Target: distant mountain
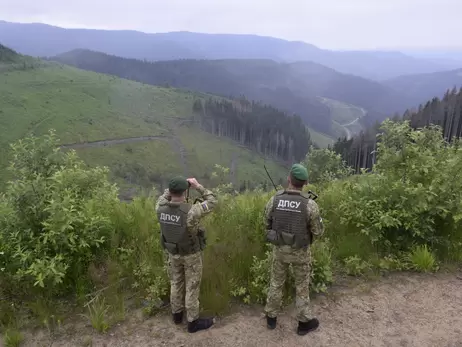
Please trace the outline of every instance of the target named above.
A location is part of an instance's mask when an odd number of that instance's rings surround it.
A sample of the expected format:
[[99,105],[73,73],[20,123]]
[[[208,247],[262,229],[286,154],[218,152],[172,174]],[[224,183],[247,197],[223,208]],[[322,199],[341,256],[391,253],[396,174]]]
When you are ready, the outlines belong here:
[[398,52],[354,51],[334,51],[322,49],[310,44],[254,35],[208,34],[181,32],[150,34],[134,31],[118,31],[75,29],[65,29],[43,24],[23,24],[0,21],[0,41],[21,53],[36,56],[53,56],[75,49],[89,49],[123,57],[154,61],[184,59],[267,59],[283,62],[312,61],[329,67],[341,72],[378,80],[409,74],[434,72],[459,67],[415,58]]
[[0,44],[0,62],[5,63],[17,62],[20,57],[16,52],[9,48]]
[[279,108],[287,112],[295,113],[301,116],[305,123],[314,129],[332,135],[332,126],[329,109],[318,97],[325,97],[362,107],[381,118],[396,111],[403,110],[410,105],[407,100],[390,88],[360,77],[339,73],[332,69],[312,62],[280,63],[269,60],[184,60],[152,62],[123,58],[86,50],[75,50],[49,59],[87,70],[113,75],[154,85],[167,85],[226,96],[238,97],[243,94],[248,98],[261,101]]
[[425,74],[407,75],[388,80],[382,83],[408,97],[415,105],[426,102],[434,97],[443,98],[444,92],[455,87],[458,88],[462,87],[462,67],[461,69]]
[[416,58],[420,59],[424,59],[436,62],[439,64],[447,64],[448,70],[454,67],[462,67],[462,47],[458,49],[442,49],[438,48],[432,49],[407,49],[402,51],[403,53]]

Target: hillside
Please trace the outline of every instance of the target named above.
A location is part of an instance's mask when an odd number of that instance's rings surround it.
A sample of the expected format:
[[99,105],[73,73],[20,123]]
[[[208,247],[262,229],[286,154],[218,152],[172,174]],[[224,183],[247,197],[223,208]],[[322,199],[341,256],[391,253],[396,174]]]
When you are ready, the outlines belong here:
[[[284,166],[264,157],[224,136],[220,138],[202,130],[193,122],[193,105],[196,100],[209,99],[208,95],[168,88],[148,86],[139,83],[85,71],[55,63],[42,62],[41,65],[11,68],[0,73],[0,145],[2,149],[0,159],[0,186],[9,177],[5,170],[9,158],[7,149],[9,144],[31,133],[38,135],[46,133],[51,128],[55,128],[61,143],[76,149],[83,159],[91,165],[102,164],[109,166],[115,179],[125,187],[149,187],[153,184],[162,187],[170,175],[177,174],[194,175],[208,184],[216,163],[231,168],[229,179],[239,187],[267,182],[263,164],[267,165],[275,180],[285,179],[286,172]],[[251,110],[247,117],[252,117]]]
[[407,96],[412,100],[414,104],[418,104],[423,103],[436,96],[441,98],[446,90],[451,89],[454,87],[458,88],[462,87],[462,63],[460,63],[461,68],[456,70],[446,71],[424,74],[418,74],[401,76],[396,78],[385,81],[382,82],[388,86]]
[[407,100],[393,90],[378,83],[356,76],[343,74],[319,64],[309,62],[287,63],[279,63],[269,60],[184,60],[152,62],[123,58],[87,50],[74,50],[50,59],[84,69],[104,73],[155,85],[166,85],[227,96],[238,96],[242,94],[249,98],[263,101],[283,110],[300,115],[306,124],[314,130],[334,137],[338,135],[332,122],[331,109],[319,100],[319,96],[333,99],[374,111],[383,118],[388,114],[404,109],[409,106]]
[[129,58],[152,60],[150,61],[185,59],[269,59],[281,62],[312,61],[329,67],[341,72],[378,80],[396,77],[405,74],[435,72],[460,67],[451,62],[435,62],[423,59],[419,59],[397,52],[361,51],[334,51],[322,49],[310,44],[254,35],[214,34],[206,34],[186,32],[178,32],[151,34],[133,31],[115,31],[76,29],[66,29],[43,24],[24,24],[4,22],[0,21],[0,41],[22,53],[37,56],[53,56],[75,49],[88,49]]
[[4,72],[10,70],[22,69],[26,69],[40,66],[44,63],[39,59],[27,56],[23,56],[19,54],[10,48],[5,46],[0,43],[0,72]]
[[5,46],[0,44],[0,62],[3,63],[11,63],[16,62],[18,61],[20,57],[16,52],[9,48]]
[[[416,129],[426,127],[430,125],[436,125],[440,127],[442,131],[441,136],[448,142],[452,142],[462,137],[462,87],[459,91],[455,88],[451,91],[447,91],[442,98],[434,97],[417,110],[412,111],[408,110],[404,113],[402,117],[397,116],[393,118],[396,121],[409,121],[412,128]],[[379,132],[379,123],[369,127],[357,135],[349,139],[342,139],[334,144],[333,149],[342,156],[348,165],[354,168],[357,173],[362,168],[372,169],[376,161],[375,152],[377,148],[377,135]]]

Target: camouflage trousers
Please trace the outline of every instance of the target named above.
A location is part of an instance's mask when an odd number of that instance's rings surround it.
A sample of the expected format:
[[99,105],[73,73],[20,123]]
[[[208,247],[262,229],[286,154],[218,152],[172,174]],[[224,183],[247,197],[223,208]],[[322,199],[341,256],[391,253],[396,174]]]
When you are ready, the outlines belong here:
[[199,318],[199,298],[200,286],[202,275],[202,252],[197,252],[197,253],[184,256],[168,254],[168,275],[171,283],[170,298],[172,313],[178,313],[186,309],[187,319],[189,323]]
[[269,286],[265,311],[269,317],[277,317],[281,310],[283,292],[283,288],[289,267],[291,263],[294,273],[296,292],[296,300],[295,304],[297,312],[297,319],[302,322],[306,322],[313,318],[310,305],[309,290],[311,266],[311,257],[310,250],[295,250],[288,246],[273,246],[270,286]]

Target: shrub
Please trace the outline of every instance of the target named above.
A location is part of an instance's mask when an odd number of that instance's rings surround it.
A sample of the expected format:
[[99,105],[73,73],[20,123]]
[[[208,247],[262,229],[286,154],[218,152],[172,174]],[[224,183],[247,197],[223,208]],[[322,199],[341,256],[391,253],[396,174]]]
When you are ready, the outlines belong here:
[[413,131],[407,123],[384,122],[377,150],[378,161],[372,172],[330,184],[322,193],[321,205],[326,221],[333,229],[335,248],[342,252],[351,247],[350,257],[357,254],[363,258],[364,253],[378,252],[385,255],[408,251],[415,245],[431,245],[442,257],[446,257],[452,244],[461,242],[461,223],[460,203],[462,196],[462,177],[458,173],[462,168],[462,150],[457,143],[449,145],[444,142],[437,126]]
[[356,256],[351,256],[345,259],[344,258],[344,262],[345,270],[348,275],[357,276],[364,274],[366,271],[371,269],[371,265],[366,261],[362,260],[360,257]]
[[302,164],[303,164],[307,167],[309,174],[309,181],[315,184],[321,184],[340,179],[344,179],[353,173],[353,170],[347,166],[340,155],[329,149],[316,149],[311,147],[306,156]]
[[332,250],[330,244],[329,239],[325,238],[325,239],[313,242],[311,253],[312,253],[312,264],[311,281],[310,283],[312,291],[318,293],[322,292],[326,292],[328,287],[333,281],[332,256]]
[[38,286],[47,290],[71,288],[85,272],[88,265],[107,248],[107,240],[112,228],[110,219],[111,211],[117,203],[117,189],[107,181],[107,169],[103,168],[88,169],[77,157],[74,151],[64,153],[59,150],[56,137],[51,133],[42,139],[31,137],[19,141],[12,146],[14,159],[10,167],[17,179],[10,182],[5,193],[0,196],[0,254],[1,282],[25,290]]

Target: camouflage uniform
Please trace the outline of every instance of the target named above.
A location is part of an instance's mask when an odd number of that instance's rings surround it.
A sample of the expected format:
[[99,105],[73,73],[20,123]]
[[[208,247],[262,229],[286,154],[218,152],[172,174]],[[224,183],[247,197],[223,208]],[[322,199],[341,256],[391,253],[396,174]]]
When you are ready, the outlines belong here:
[[[199,318],[199,292],[202,274],[202,251],[186,255],[172,254],[167,251],[168,274],[171,285],[171,290],[170,295],[172,314],[183,312],[186,307],[188,322],[192,322]],[[200,185],[197,189],[201,194],[205,202],[195,203],[188,212],[186,221],[188,232],[196,236],[199,229],[199,223],[201,218],[211,212],[217,203],[217,199],[211,191]],[[156,210],[170,202],[170,196],[169,189],[165,189],[164,193],[158,200],[156,206]]]
[[[288,270],[289,264],[292,264],[294,272],[296,291],[296,301],[297,319],[301,322],[308,322],[312,318],[309,295],[309,290],[311,266],[311,256],[310,247],[295,249],[288,245],[278,246],[273,245],[271,273],[271,277],[265,310],[268,317],[276,318],[281,308],[282,300],[283,288]],[[307,201],[307,206],[306,210],[308,223],[306,232],[319,237],[324,231],[322,221],[317,203],[311,199]],[[273,196],[268,202],[265,210],[264,221],[268,229],[271,228],[273,202],[275,197]]]

